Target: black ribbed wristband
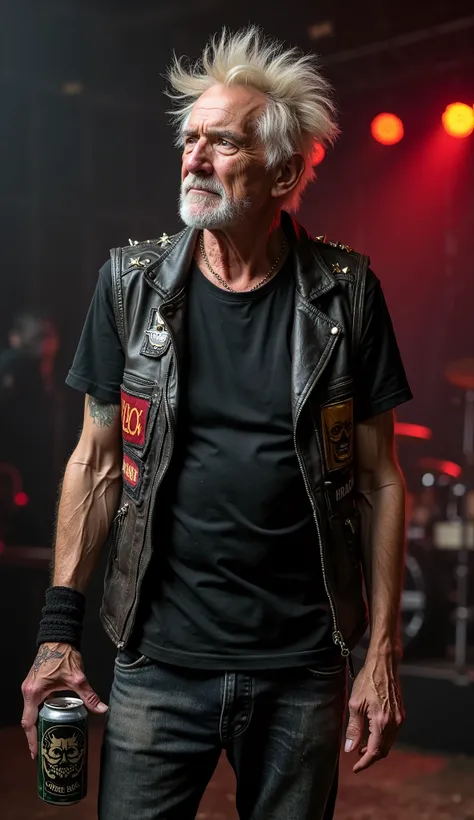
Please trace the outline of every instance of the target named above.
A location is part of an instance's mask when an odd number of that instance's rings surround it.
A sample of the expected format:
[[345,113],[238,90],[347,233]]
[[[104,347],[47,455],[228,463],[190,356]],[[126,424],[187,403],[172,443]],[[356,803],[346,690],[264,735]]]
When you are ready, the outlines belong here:
[[52,586],[46,590],[46,598],[42,613],[37,640],[37,646],[44,643],[67,643],[79,649],[80,645],[85,609],[85,596],[73,588],[58,586]]

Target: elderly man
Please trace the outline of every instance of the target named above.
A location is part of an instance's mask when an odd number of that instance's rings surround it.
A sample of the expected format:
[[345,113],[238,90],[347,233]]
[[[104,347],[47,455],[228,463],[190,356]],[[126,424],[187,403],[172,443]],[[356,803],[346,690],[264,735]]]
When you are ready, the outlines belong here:
[[[100,820],[192,820],[223,748],[237,777],[237,810],[242,820],[314,820],[332,817],[345,703],[346,668],[351,650],[367,627],[362,578],[366,581],[372,635],[366,661],[353,686],[345,750],[359,750],[358,773],[388,753],[403,715],[396,670],[399,657],[398,618],[403,563],[404,489],[393,446],[393,408],[411,397],[380,285],[364,257],[337,243],[314,240],[284,211],[295,210],[310,178],[313,142],[330,143],[338,133],[328,88],[311,58],[262,39],[252,28],[212,40],[195,66],[175,62],[170,72],[182,158],[180,215],[188,227],[178,235],[114,250],[102,271],[67,383],[86,394],[83,432],[66,469],[59,511],[53,585],[48,591],[38,637],[39,653],[24,686],[24,724],[33,757],[36,753],[35,724],[38,705],[51,690],[74,689],[92,712],[106,711],[84,677],[79,649],[85,586],[107,535],[111,549],[102,610],[103,624],[118,649],[103,748],[99,809]],[[363,743],[364,719],[368,718],[369,736]]]

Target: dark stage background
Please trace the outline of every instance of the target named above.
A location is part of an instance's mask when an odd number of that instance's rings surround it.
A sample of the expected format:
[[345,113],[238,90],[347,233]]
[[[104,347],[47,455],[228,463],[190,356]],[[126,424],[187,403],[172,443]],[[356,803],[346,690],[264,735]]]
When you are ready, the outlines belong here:
[[[59,329],[61,344],[57,368],[60,382],[68,369],[100,266],[112,246],[176,231],[179,159],[167,120],[163,75],[173,50],[196,57],[209,32],[251,21],[263,24],[268,32],[321,53],[326,72],[335,85],[343,136],[319,168],[317,183],[307,191],[299,218],[315,234],[325,233],[371,255],[373,267],[382,279],[415,395],[414,402],[400,410],[400,418],[433,426],[436,455],[460,460],[460,410],[442,376],[447,361],[474,353],[471,316],[474,299],[472,239],[474,232],[474,139],[454,140],[443,132],[440,116],[448,102],[474,100],[474,17],[471,2],[402,3],[384,8],[372,0],[359,9],[349,2],[308,4],[298,0],[292,4],[242,3],[223,9],[216,0],[170,4],[159,2],[19,0],[2,5],[0,97],[0,227],[2,238],[2,294],[0,302],[0,331],[4,337],[12,312],[25,303],[46,308]],[[372,117],[384,110],[396,112],[405,122],[405,139],[391,149],[376,143],[368,130]],[[80,421],[81,398],[66,390],[67,417],[64,451],[72,447]],[[321,22],[331,26],[334,34],[312,41],[308,27]]]

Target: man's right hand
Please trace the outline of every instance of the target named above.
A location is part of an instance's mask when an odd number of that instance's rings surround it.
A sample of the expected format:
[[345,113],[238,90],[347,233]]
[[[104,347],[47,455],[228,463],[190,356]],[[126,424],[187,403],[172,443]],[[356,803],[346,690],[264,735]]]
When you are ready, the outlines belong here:
[[61,643],[45,643],[40,646],[34,662],[22,686],[22,692],[24,700],[24,709],[21,723],[26,735],[32,759],[37,757],[37,722],[39,706],[51,693],[62,690],[70,690],[76,693],[89,711],[99,714],[105,713],[108,708],[90,686],[84,674],[81,654],[69,644]]

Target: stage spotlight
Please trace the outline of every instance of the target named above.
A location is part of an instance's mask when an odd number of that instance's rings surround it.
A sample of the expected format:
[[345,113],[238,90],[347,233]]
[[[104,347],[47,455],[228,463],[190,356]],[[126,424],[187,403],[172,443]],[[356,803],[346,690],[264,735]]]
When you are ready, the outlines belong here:
[[404,127],[400,118],[393,114],[387,113],[381,113],[371,122],[371,133],[375,140],[384,145],[395,145],[404,137]]
[[15,494],[14,501],[15,505],[19,507],[25,507],[29,503],[29,499],[26,493],[22,491],[19,492]]
[[446,132],[451,136],[458,138],[464,138],[472,134],[474,130],[474,108],[466,104],[457,102],[448,105],[442,116],[442,121]]
[[311,161],[313,166],[317,166],[324,160],[325,156],[325,151],[324,147],[320,144],[316,142],[314,145]]
[[399,436],[425,440],[430,440],[432,436],[432,432],[430,428],[417,424],[401,422],[395,422],[395,434]]

